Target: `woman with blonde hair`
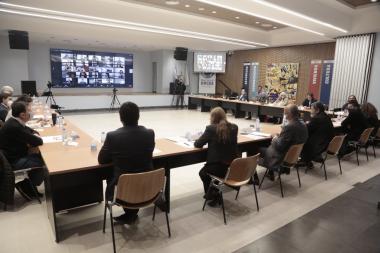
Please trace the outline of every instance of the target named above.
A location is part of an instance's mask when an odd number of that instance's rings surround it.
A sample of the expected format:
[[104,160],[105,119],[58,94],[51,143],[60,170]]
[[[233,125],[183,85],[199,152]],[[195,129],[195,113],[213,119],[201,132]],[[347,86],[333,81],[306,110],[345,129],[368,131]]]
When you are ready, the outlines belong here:
[[216,191],[207,193],[211,180],[209,174],[222,178],[226,175],[228,168],[231,163],[237,156],[237,146],[238,126],[227,121],[225,112],[222,108],[216,107],[211,111],[210,120],[210,125],[208,125],[200,138],[194,142],[194,147],[200,148],[207,144],[208,144],[207,159],[206,163],[199,173],[199,175],[203,183],[204,190],[205,194],[204,198],[212,201],[208,203],[211,206],[216,206],[219,202],[219,201]]

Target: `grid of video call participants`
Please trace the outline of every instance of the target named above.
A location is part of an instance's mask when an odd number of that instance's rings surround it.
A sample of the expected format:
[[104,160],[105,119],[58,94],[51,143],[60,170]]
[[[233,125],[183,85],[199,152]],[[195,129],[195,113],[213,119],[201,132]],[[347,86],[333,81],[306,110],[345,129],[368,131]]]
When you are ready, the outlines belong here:
[[88,87],[95,88],[125,87],[126,75],[132,74],[133,69],[127,69],[127,71],[131,73],[126,73],[126,61],[130,60],[122,56],[91,55],[89,54],[64,53],[60,53],[62,80],[61,87]]

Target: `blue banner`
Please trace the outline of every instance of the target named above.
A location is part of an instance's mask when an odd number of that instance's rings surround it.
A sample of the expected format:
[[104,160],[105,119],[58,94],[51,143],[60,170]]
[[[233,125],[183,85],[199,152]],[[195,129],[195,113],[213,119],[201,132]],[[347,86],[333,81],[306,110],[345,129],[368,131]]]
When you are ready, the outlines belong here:
[[334,66],[334,60],[324,60],[323,63],[322,78],[320,96],[320,101],[325,104],[329,104],[331,87],[332,81],[333,72]]

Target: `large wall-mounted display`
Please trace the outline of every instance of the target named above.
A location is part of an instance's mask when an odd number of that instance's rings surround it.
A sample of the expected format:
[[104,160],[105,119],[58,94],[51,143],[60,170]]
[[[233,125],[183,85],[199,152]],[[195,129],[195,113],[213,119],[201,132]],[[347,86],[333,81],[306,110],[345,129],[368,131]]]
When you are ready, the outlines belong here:
[[226,59],[226,53],[224,52],[194,52],[194,72],[211,73],[224,73],[225,71]]
[[51,72],[52,84],[54,88],[117,88],[133,88],[133,55],[131,54],[110,53],[104,52],[82,51],[63,49],[50,49],[51,65]]
[[295,100],[297,91],[298,79],[298,73],[299,63],[271,63],[273,64],[268,64],[267,69],[266,81],[265,88],[267,92],[276,98],[280,92],[285,92],[288,94],[289,98]]

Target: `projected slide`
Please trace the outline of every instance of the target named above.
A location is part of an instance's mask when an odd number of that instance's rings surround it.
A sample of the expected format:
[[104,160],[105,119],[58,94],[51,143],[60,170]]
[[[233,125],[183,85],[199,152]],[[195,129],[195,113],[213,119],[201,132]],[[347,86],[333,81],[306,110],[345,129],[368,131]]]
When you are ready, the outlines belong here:
[[194,55],[194,72],[213,73],[224,73],[225,71],[226,59],[226,53],[224,52],[195,52]]
[[133,88],[133,54],[124,54],[100,52],[81,51],[62,49],[50,49],[51,61],[51,70],[52,84],[54,88]]

